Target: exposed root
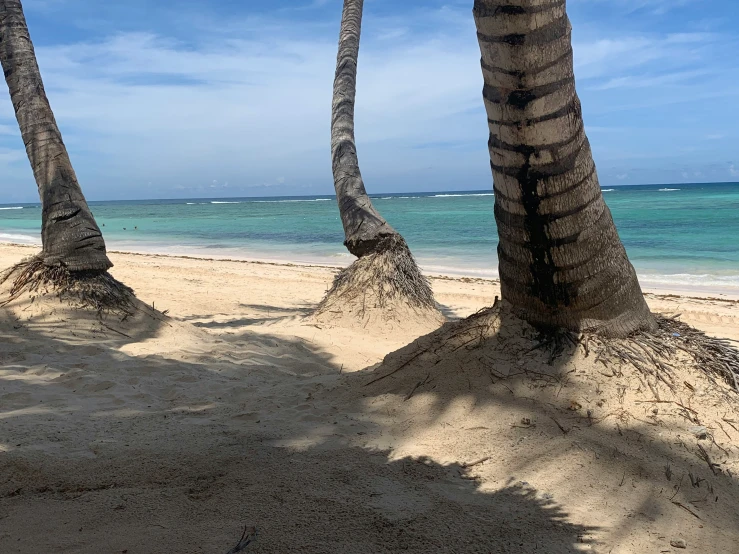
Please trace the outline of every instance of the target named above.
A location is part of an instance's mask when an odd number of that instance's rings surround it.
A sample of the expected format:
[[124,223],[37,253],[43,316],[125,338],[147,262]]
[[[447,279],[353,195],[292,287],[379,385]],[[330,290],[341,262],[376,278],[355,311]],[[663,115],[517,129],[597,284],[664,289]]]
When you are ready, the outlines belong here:
[[403,429],[412,424],[432,438],[429,426],[438,425],[438,433],[445,433],[454,412],[465,432],[489,433],[502,428],[496,417],[517,430],[503,433],[513,443],[548,451],[556,442],[536,445],[537,435],[560,441],[561,453],[579,449],[591,456],[588,441],[604,464],[625,463],[623,480],[633,457],[643,455],[647,444],[659,445],[658,456],[647,456],[654,474],[664,469],[665,454],[675,474],[695,472],[696,462],[702,465],[704,478],[725,475],[732,479],[739,471],[739,458],[736,447],[739,430],[739,396],[723,383],[729,377],[717,363],[723,356],[735,361],[737,352],[683,323],[657,314],[659,325],[656,331],[616,340],[591,335],[566,332],[542,332],[515,316],[506,301],[457,322],[452,322],[390,354],[367,377],[362,396],[376,398],[377,414],[390,413]]
[[53,294],[79,308],[95,310],[98,314],[109,313],[131,315],[136,311],[134,290],[118,281],[107,272],[71,272],[66,266],[47,266],[39,256],[34,256],[19,263],[0,274],[0,285],[12,279],[8,297],[0,301],[0,306],[6,305],[20,297],[24,293],[44,295]]
[[436,310],[436,305],[429,281],[420,271],[404,239],[398,236],[393,236],[386,241],[382,251],[361,257],[335,277],[333,284],[315,311],[317,315],[348,306],[355,306],[360,319],[370,308],[384,308],[400,302],[415,310]]
[[[656,332],[639,331],[624,339],[603,340],[596,336],[589,336],[588,340],[600,345],[598,359],[606,365],[615,360],[630,364],[647,377],[664,383],[673,391],[675,386],[673,376],[675,372],[674,362],[682,357],[708,376],[713,383],[718,376],[739,394],[739,350],[732,346],[729,341],[710,337],[674,317],[657,316],[658,328]],[[648,381],[650,388],[653,384]]]
[[[437,331],[387,357],[379,369],[379,375],[366,384],[372,384],[394,375],[407,368],[420,364],[433,367],[445,362],[463,364],[462,358],[475,360],[471,365],[484,366],[491,378],[499,379],[523,374],[534,380],[558,381],[557,374],[542,374],[532,370],[526,361],[538,351],[545,351],[547,364],[551,366],[560,358],[563,364],[582,349],[586,358],[594,354],[594,364],[601,364],[620,376],[624,364],[637,370],[636,375],[659,401],[659,383],[664,384],[672,391],[676,391],[678,367],[690,367],[706,376],[715,389],[725,395],[730,392],[717,380],[724,382],[739,394],[739,351],[727,341],[708,337],[702,332],[676,319],[657,314],[658,329],[653,332],[639,331],[624,339],[610,339],[592,334],[578,334],[563,330],[538,331],[513,315],[508,304],[497,303],[459,322],[447,324]],[[495,367],[486,363],[489,355],[497,359],[496,351],[518,359],[519,363],[514,371],[501,375]]]

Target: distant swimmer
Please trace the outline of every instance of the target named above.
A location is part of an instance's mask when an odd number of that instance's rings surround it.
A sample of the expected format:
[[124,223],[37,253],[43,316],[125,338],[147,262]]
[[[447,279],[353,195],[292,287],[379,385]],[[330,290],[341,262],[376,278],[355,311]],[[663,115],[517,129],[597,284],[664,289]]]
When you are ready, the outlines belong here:
[[135,225],[134,230],[137,230],[137,226],[136,227]]
[[127,230],[127,228],[123,228],[123,230]]

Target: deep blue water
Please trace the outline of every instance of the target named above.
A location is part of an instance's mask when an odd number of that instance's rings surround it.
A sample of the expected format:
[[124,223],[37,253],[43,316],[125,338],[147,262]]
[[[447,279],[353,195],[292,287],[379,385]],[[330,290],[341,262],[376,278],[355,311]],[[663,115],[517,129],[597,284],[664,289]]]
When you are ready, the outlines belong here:
[[[334,197],[317,197],[162,200],[90,202],[110,249],[239,258],[274,259],[335,264],[346,264],[352,259],[342,246],[343,234]],[[701,286],[739,291],[739,184],[624,186],[603,190],[630,258],[645,285]],[[495,276],[497,238],[492,208],[494,199],[492,192],[469,192],[388,194],[372,197],[376,207],[405,237],[422,266],[432,272]],[[0,241],[39,243],[40,211],[38,204],[0,205]]]

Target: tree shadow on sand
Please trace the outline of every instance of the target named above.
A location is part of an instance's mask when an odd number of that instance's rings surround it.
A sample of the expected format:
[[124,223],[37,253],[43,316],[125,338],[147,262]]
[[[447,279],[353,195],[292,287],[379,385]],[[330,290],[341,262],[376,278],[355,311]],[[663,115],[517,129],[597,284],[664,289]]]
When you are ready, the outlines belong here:
[[378,367],[345,377],[348,398],[355,395],[356,412],[382,430],[373,443],[384,444],[381,434],[393,436],[394,456],[427,450],[430,444],[443,453],[445,445],[468,461],[483,460],[474,471],[488,487],[500,486],[505,477],[515,475],[535,486],[555,490],[554,499],[562,502],[582,524],[602,527],[594,543],[605,552],[640,539],[632,548],[669,548],[669,540],[687,537],[688,543],[710,545],[709,550],[730,551],[739,539],[739,456],[739,416],[736,395],[715,387],[711,379],[699,370],[678,366],[675,392],[654,383],[631,366],[596,362],[597,354],[587,350],[587,345],[567,343],[567,339],[545,340],[535,330],[506,314],[489,310],[461,322],[450,323],[386,357]]
[[[503,318],[494,328],[474,318],[463,334],[455,322],[388,356],[380,367],[345,375],[331,354],[304,340],[243,329],[231,335],[215,334],[169,318],[111,321],[104,327],[78,313],[53,313],[29,306],[0,308],[0,552],[227,552],[247,524],[259,527],[259,538],[247,552],[366,553],[389,552],[613,552],[639,538],[634,547],[650,551],[681,535],[714,551],[731,551],[739,534],[737,482],[731,473],[736,441],[722,442],[713,421],[694,422],[699,407],[713,403],[727,414],[730,408],[709,394],[697,376],[688,376],[694,391],[680,398],[681,405],[651,403],[637,374],[598,369],[577,348],[549,349],[533,331]],[[706,426],[704,439],[691,435],[690,427]]]
[[246,326],[273,323],[286,320],[298,319],[312,312],[316,304],[307,305],[302,307],[293,307],[287,308],[273,305],[249,304],[240,303],[239,308],[245,310],[248,315],[247,317],[233,317],[233,314],[198,314],[185,317],[182,321],[188,321],[197,327],[220,330],[238,329]]
[[[383,434],[382,427],[349,413],[360,397],[345,407],[336,401],[348,390],[330,355],[299,339],[244,333],[226,342],[206,334],[189,337],[189,332],[206,333],[172,320],[130,322],[92,341],[86,318],[68,319],[66,327],[41,318],[21,319],[16,311],[0,309],[0,353],[4,362],[0,380],[0,551],[7,552],[227,552],[247,525],[257,525],[260,537],[248,552],[362,553],[429,552],[569,553],[586,548],[596,528],[576,523],[552,500],[525,483],[511,480],[493,490],[483,489],[469,466],[418,456],[397,458],[390,450],[361,445],[366,438]],[[163,349],[167,333],[174,333],[182,340],[173,351]]]

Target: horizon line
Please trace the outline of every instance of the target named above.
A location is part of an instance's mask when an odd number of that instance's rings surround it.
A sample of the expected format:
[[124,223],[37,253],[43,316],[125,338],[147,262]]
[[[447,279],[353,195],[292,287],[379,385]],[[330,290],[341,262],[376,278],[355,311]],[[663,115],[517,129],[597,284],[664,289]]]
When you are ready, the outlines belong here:
[[[245,200],[271,198],[283,198],[287,199],[300,198],[314,198],[318,197],[335,198],[336,194],[313,194],[311,195],[237,196],[204,196],[156,198],[88,200],[89,203],[112,202],[166,201],[189,200],[204,200],[237,199]],[[493,187],[486,189],[447,190],[427,191],[381,192],[367,193],[371,199],[375,199],[379,196],[398,196],[444,194],[468,194],[493,193]],[[670,183],[613,184],[609,185],[600,185],[601,190],[605,189],[625,187],[668,186],[724,185],[739,185],[739,181],[718,181],[712,182]],[[22,202],[0,203],[0,206],[8,206],[20,204],[40,205],[40,201]]]

